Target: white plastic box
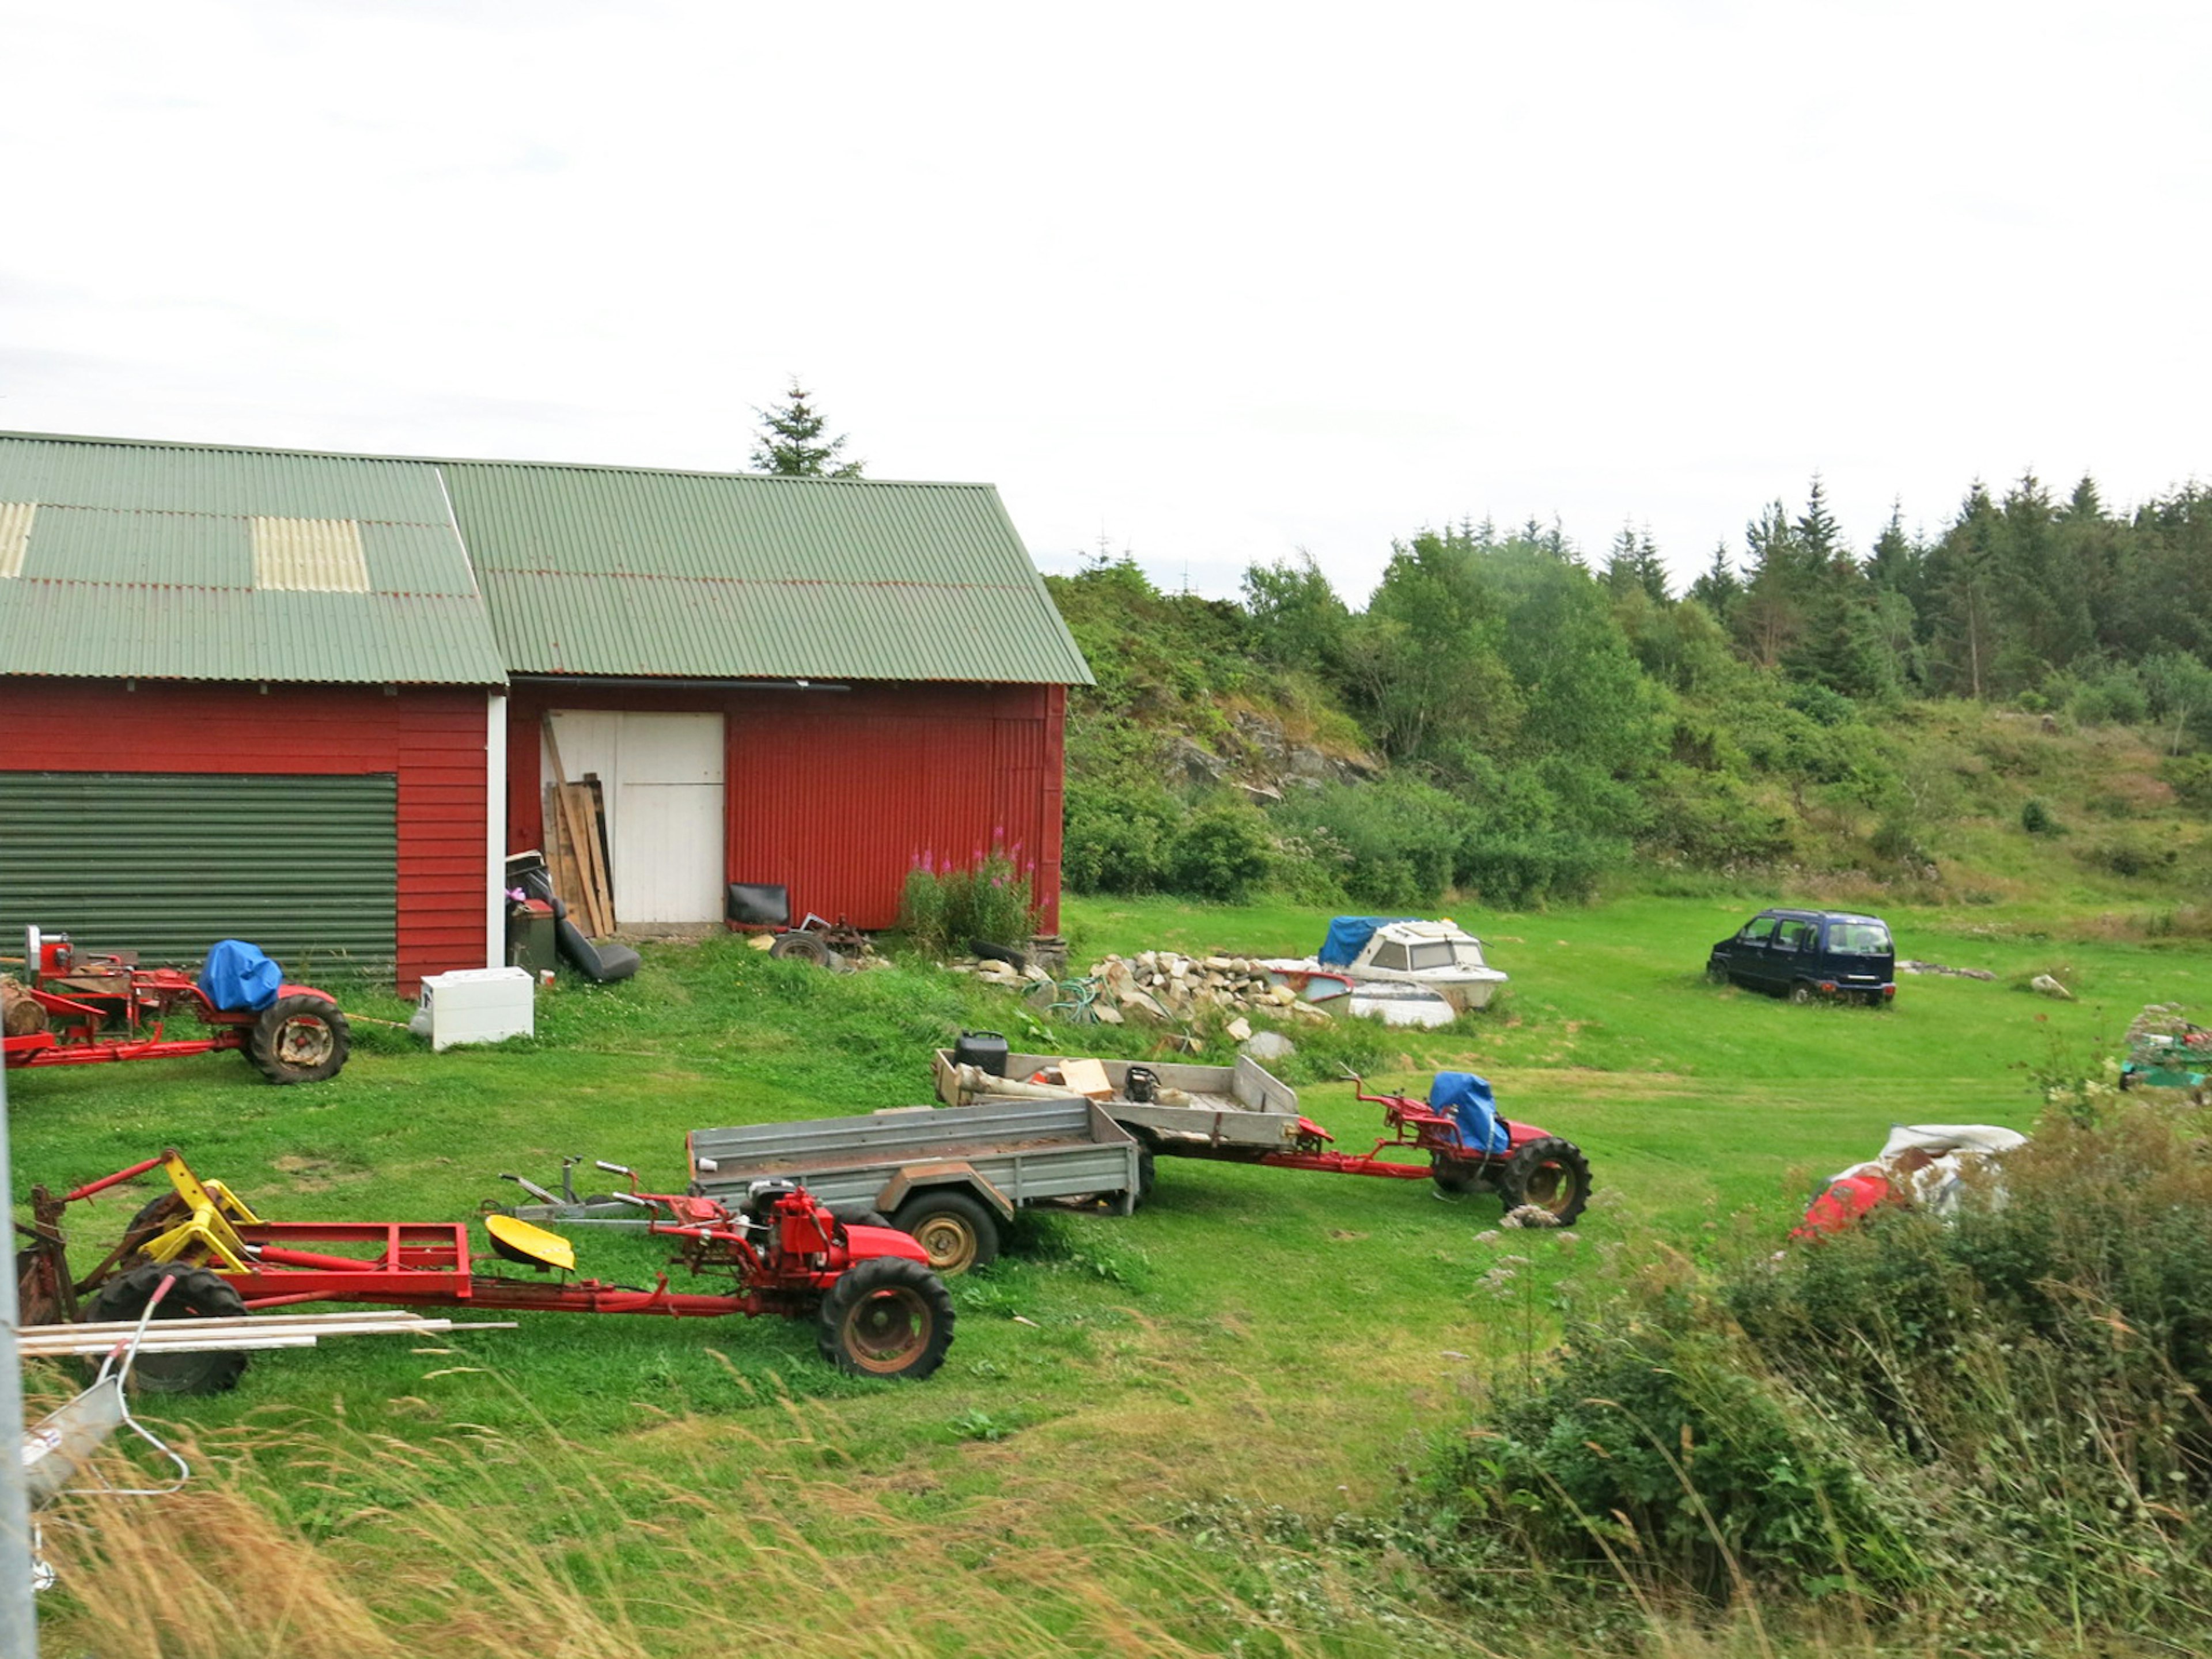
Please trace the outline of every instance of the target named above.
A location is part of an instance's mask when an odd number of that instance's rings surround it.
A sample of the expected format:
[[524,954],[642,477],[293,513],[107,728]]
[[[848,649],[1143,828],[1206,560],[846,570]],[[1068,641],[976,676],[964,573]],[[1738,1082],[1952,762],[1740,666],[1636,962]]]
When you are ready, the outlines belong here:
[[423,977],[416,1014],[410,1020],[410,1030],[429,1037],[434,1052],[459,1044],[499,1042],[511,1036],[534,1035],[534,982],[530,972],[516,966],[451,971]]

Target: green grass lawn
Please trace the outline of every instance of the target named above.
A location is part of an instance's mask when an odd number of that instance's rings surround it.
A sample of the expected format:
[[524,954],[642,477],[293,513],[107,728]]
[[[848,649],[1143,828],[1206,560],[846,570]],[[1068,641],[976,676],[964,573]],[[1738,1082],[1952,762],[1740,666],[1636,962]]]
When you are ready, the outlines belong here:
[[[2115,1049],[2128,1019],[2148,1000],[2212,1006],[2212,951],[2129,940],[2108,922],[2026,906],[1889,912],[1901,955],[1995,971],[1996,981],[1904,977],[1893,1010],[1804,1008],[1703,981],[1705,952],[1763,899],[1630,896],[1583,910],[1462,915],[1513,981],[1499,1007],[1434,1033],[1364,1034],[1371,1083],[1415,1090],[1445,1066],[1490,1076],[1506,1112],[1580,1142],[1595,1168],[1599,1198],[1571,1235],[1498,1234],[1495,1200],[1444,1200],[1425,1182],[1383,1182],[1164,1158],[1153,1199],[1137,1217],[1027,1217],[999,1267],[956,1285],[959,1334],[944,1370],[923,1385],[852,1381],[820,1364],[806,1324],[522,1316],[516,1329],[459,1334],[427,1352],[367,1338],[257,1358],[235,1394],[155,1407],[215,1462],[257,1468],[271,1505],[320,1540],[406,1564],[412,1547],[348,1517],[407,1503],[552,1506],[582,1538],[619,1526],[625,1499],[662,1481],[738,1492],[775,1472],[808,1491],[866,1492],[870,1520],[811,1535],[836,1560],[892,1551],[890,1516],[973,1542],[1021,1504],[1030,1546],[1082,1549],[1124,1510],[1141,1526],[1182,1504],[1227,1498],[1322,1510],[1379,1505],[1431,1443],[1463,1428],[1479,1372],[1547,1343],[1557,1304],[1626,1262],[1744,1235],[1780,1240],[1818,1176],[1873,1154],[1896,1121],[2032,1123],[2038,1070],[2077,1070]],[[680,1184],[686,1130],[910,1105],[928,1098],[928,1052],[968,1025],[1080,1053],[1090,1038],[1041,1032],[1002,994],[921,964],[839,978],[717,940],[653,948],[635,981],[542,993],[536,1039],[434,1055],[401,1033],[364,1024],[346,1072],[326,1085],[270,1088],[236,1057],[14,1073],[8,1079],[19,1217],[31,1182],[73,1185],[174,1146],[271,1218],[455,1219],[516,1196],[502,1169],[552,1184],[563,1153],[632,1163],[652,1186]],[[1325,917],[1282,906],[1070,899],[1063,921],[1077,960],[1147,946],[1300,954],[1317,945]],[[525,1447],[584,1445],[611,1497],[578,1506],[526,1457],[514,1491],[491,1490],[475,1455],[422,1456],[467,1433]],[[1177,1593],[1146,1553],[1100,1548],[1088,1569],[1124,1608],[1163,1610]],[[1357,1151],[1380,1130],[1376,1112],[1328,1080],[1302,1086],[1304,1109]],[[658,1254],[635,1237],[577,1234],[583,1271],[647,1283]],[[94,1261],[150,1188],[137,1188],[76,1217],[78,1262]],[[339,1423],[399,1450],[333,1470],[318,1451]],[[598,1565],[642,1601],[653,1599],[654,1557],[616,1547]],[[919,1595],[940,1593],[946,1562],[894,1553],[880,1569]],[[2016,976],[2063,964],[2081,996],[2063,1003],[2010,988]],[[390,996],[349,995],[362,1014],[404,1018]],[[763,1619],[798,1618],[794,1580]]]

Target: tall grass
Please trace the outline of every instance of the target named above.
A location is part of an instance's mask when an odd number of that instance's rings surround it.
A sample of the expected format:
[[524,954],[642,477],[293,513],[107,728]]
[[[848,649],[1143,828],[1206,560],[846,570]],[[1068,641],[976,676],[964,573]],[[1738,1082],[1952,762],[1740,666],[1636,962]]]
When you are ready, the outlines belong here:
[[800,1650],[872,1656],[1189,1655],[1237,1651],[1293,1656],[1450,1649],[1449,1630],[1401,1611],[1389,1624],[1325,1603],[1288,1614],[1244,1595],[1233,1570],[1114,1498],[1106,1476],[1089,1492],[1009,1490],[991,1502],[931,1503],[932,1483],[861,1477],[842,1453],[836,1419],[793,1407],[787,1441],[746,1437],[753,1473],[727,1483],[728,1425],[677,1417],[652,1431],[679,1454],[654,1475],[546,1429],[526,1437],[467,1429],[423,1444],[356,1431],[340,1418],[288,1414],[207,1437],[192,1448],[202,1473],[182,1493],[153,1503],[70,1499],[45,1528],[63,1587],[45,1601],[42,1630],[52,1652],[111,1659],[654,1659],[705,1652]]
[[1034,860],[1024,861],[1020,842],[1010,848],[995,840],[988,850],[979,848],[966,867],[922,853],[907,875],[902,896],[900,927],[921,948],[936,952],[964,949],[971,939],[1013,947],[1025,944],[1033,932],[1036,909]]
[[1530,1613],[1546,1603],[1631,1604],[1649,1618],[1710,1604],[1787,1620],[1841,1606],[1873,1640],[1940,1625],[1961,1652],[2100,1651],[2106,1639],[2154,1631],[2175,1652],[2212,1644],[2212,1138],[2201,1112],[2107,1094],[2093,1114],[2057,1109],[1952,1219],[1885,1211],[1848,1235],[1706,1273],[1682,1256],[1643,1257],[1602,1307],[1569,1322],[1566,1343],[1533,1388],[1500,1384],[1485,1400],[1470,1437],[1442,1458],[1423,1513],[1455,1547],[1441,1553],[1459,1571],[1522,1569]]

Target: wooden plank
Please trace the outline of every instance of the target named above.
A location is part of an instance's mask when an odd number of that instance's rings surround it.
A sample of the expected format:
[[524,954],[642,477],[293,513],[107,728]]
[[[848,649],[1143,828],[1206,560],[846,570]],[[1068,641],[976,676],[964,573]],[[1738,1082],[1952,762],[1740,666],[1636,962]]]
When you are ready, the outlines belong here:
[[606,923],[602,932],[613,932],[615,912],[594,795],[590,783],[579,783],[567,785],[570,820],[578,825],[580,842],[573,852],[580,879],[586,890],[587,902]]
[[1113,1096],[1114,1089],[1101,1060],[1091,1058],[1069,1058],[1063,1060],[1060,1068],[1064,1085],[1072,1091],[1094,1100],[1104,1100]]
[[601,784],[596,774],[586,773],[578,787],[585,792],[584,822],[589,834],[589,854],[594,878],[611,933],[619,923],[611,878],[609,842],[605,820],[605,805]]
[[599,938],[611,931],[611,918],[593,907],[594,894],[586,873],[584,826],[579,822],[561,758],[552,715],[549,713],[543,720],[543,729],[554,776],[559,812],[579,876],[579,896],[585,907],[580,910],[571,902],[571,920],[577,920],[590,937]]

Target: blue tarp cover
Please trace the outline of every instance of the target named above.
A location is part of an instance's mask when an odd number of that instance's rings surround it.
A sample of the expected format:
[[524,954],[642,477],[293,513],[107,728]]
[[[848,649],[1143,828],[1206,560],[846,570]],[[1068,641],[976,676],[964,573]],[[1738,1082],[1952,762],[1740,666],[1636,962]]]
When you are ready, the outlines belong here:
[[1486,1079],[1474,1074],[1444,1071],[1435,1075],[1428,1103],[1431,1109],[1451,1112],[1455,1119],[1462,1145],[1471,1151],[1502,1155],[1510,1148],[1510,1134],[1496,1111],[1492,1088]]
[[232,1011],[259,1011],[275,1002],[283,979],[282,969],[255,945],[235,939],[224,939],[211,946],[198,983],[218,1009]]
[[1353,962],[1378,927],[1394,921],[1411,920],[1407,917],[1339,916],[1332,919],[1326,939],[1316,959],[1327,966],[1348,966]]

